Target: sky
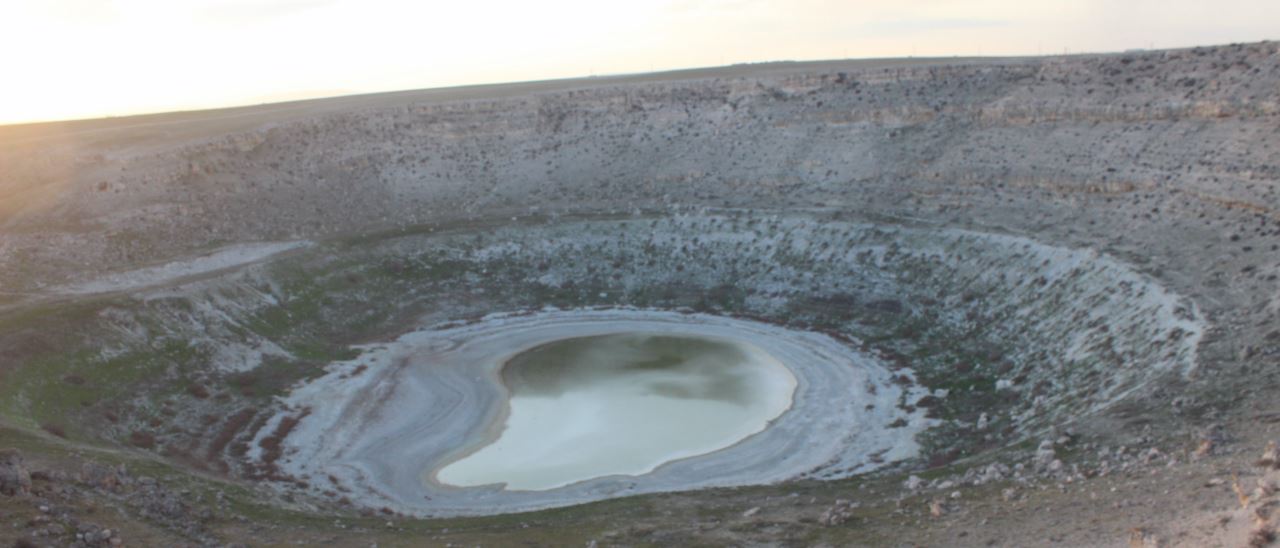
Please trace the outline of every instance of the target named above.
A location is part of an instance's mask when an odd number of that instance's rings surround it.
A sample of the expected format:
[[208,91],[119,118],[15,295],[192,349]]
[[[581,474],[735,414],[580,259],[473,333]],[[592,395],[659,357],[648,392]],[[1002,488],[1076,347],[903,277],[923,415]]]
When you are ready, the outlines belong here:
[[1263,0],[514,0],[0,0],[0,124],[209,108],[358,93],[661,70],[764,61],[878,57],[1059,54],[1193,46],[1280,39],[1280,0]]

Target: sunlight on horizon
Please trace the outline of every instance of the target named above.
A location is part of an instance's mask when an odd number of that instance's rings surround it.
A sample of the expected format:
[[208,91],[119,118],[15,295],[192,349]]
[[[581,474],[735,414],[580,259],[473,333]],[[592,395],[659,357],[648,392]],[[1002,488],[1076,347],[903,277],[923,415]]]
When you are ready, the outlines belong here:
[[14,0],[0,5],[0,46],[6,51],[5,84],[0,87],[0,124],[221,107],[346,94],[673,69],[763,61],[878,57],[1053,54],[1218,44],[1280,38],[1280,3],[1249,0],[1104,2],[1100,0],[1035,2],[1004,0],[868,0],[856,3],[827,0],[656,0],[615,5],[591,0],[549,0],[545,2],[415,2],[391,0],[183,0]]

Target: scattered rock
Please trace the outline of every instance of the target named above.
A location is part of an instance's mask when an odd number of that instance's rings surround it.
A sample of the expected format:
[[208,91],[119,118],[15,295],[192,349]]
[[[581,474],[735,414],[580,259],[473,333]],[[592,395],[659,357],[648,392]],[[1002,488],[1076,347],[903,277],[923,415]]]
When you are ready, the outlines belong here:
[[1257,462],[1257,465],[1274,470],[1280,470],[1280,448],[1277,447],[1277,444],[1274,440],[1267,443],[1262,456]]
[[14,449],[2,449],[0,453],[0,494],[12,496],[29,494],[31,487],[31,476],[25,466],[23,457],[20,452]]
[[1046,469],[1049,473],[1053,474],[1057,474],[1063,471],[1064,465],[1062,461],[1058,459],[1055,459],[1051,462],[1050,462]]
[[1192,455],[1193,459],[1199,459],[1211,455],[1214,449],[1214,442],[1209,439],[1202,439]]
[[975,485],[980,485],[991,482],[1003,480],[1009,474],[1010,470],[1006,465],[999,463],[993,463],[984,468],[974,481]]
[[858,503],[853,503],[843,500],[837,500],[834,505],[826,509],[818,519],[819,524],[830,527],[842,525],[853,518],[853,509],[858,507]]
[[1238,474],[1234,473],[1232,475],[1232,488],[1237,497],[1239,503],[1242,509],[1248,509],[1250,502],[1250,496],[1246,493],[1240,484]]
[[86,462],[82,466],[80,471],[77,475],[76,480],[81,483],[92,487],[107,490],[116,490],[128,475],[123,465],[117,468],[93,462]]
[[1251,530],[1248,542],[1249,548],[1260,548],[1269,545],[1276,540],[1277,536],[1276,531],[1268,525],[1264,524],[1258,524]]
[[179,494],[156,483],[151,483],[139,487],[128,493],[126,501],[138,511],[141,516],[158,521],[192,536],[199,534],[203,529],[202,521],[212,517],[206,513],[196,513]]
[[1192,455],[1193,459],[1199,459],[1212,455],[1222,446],[1227,442],[1227,437],[1224,430],[1220,424],[1213,424],[1200,431],[1196,437],[1197,442],[1197,446]]
[[1160,543],[1159,538],[1152,532],[1144,528],[1135,528],[1130,530],[1129,543],[1130,548],[1160,548]]
[[1057,461],[1053,441],[1046,439],[1041,442],[1038,447],[1033,458],[1033,464],[1035,469],[1042,472],[1048,470],[1051,465],[1055,462],[1059,462],[1060,467],[1060,461]]

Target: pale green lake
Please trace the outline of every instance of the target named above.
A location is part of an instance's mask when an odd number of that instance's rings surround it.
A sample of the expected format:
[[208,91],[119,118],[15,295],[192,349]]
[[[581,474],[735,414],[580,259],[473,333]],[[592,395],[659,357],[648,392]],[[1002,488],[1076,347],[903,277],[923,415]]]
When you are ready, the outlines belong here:
[[545,344],[515,355],[502,369],[502,381],[510,392],[509,412],[495,440],[439,470],[435,479],[450,486],[473,486],[502,483],[510,490],[546,490],[601,476],[645,474],[668,462],[724,449],[762,430],[790,407],[797,380],[785,365],[749,343],[720,339],[637,333],[623,333],[566,339]]

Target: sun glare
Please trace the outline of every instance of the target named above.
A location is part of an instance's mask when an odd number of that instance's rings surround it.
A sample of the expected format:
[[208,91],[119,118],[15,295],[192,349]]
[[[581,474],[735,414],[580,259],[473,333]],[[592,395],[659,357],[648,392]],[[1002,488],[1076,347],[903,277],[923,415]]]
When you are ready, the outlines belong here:
[[[769,60],[896,56],[1021,55],[1179,46],[1241,39],[1262,40],[1280,34],[1280,4],[1245,0],[1227,0],[1210,6],[1188,0],[1161,3],[1084,1],[1016,2],[1009,0],[831,2],[827,0],[667,0],[615,3],[581,0],[461,2],[426,2],[391,0],[188,0],[18,0],[0,4],[0,47],[6,52],[5,83],[0,90],[0,123],[105,116],[247,104],[350,93],[657,70]],[[1116,20],[1135,22],[1118,28]]]

